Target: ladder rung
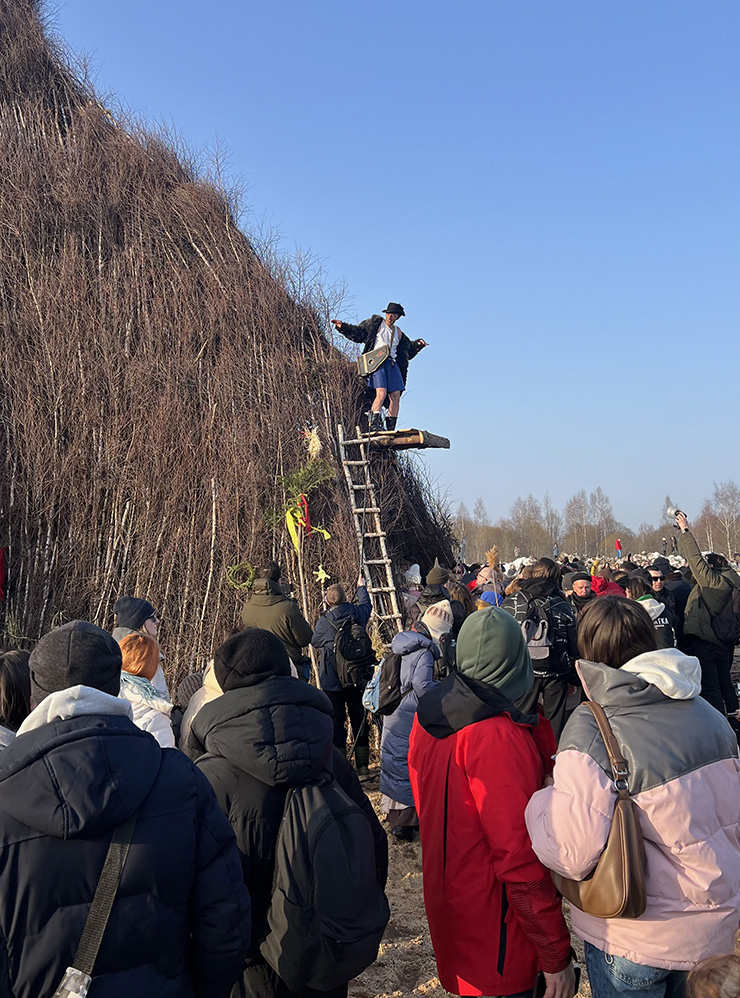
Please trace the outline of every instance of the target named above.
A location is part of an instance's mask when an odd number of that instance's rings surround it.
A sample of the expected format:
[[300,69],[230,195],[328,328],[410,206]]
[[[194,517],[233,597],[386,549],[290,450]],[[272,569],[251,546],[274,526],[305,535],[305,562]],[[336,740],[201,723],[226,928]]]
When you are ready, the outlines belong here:
[[[345,439],[343,425],[338,423],[337,429],[340,458],[349,495],[351,511],[354,517],[361,560],[368,583],[372,583],[372,576],[376,576],[378,582],[386,581],[387,585],[367,585],[368,592],[374,596],[380,610],[390,610],[390,613],[379,613],[374,609],[374,617],[381,623],[383,632],[402,629],[403,618],[394,595],[398,590],[393,584],[392,561],[388,556],[387,535],[380,520],[381,510],[372,476],[369,445],[373,438],[382,434],[369,434],[365,436],[359,426],[355,427],[355,438]],[[369,553],[377,553],[381,557],[365,558],[365,541],[373,541],[377,538],[377,546],[373,549],[371,544]],[[374,516],[367,525],[376,528],[365,532],[365,515]],[[355,481],[354,467],[362,469],[358,475],[363,481],[359,483]],[[365,505],[355,506],[357,502]]]

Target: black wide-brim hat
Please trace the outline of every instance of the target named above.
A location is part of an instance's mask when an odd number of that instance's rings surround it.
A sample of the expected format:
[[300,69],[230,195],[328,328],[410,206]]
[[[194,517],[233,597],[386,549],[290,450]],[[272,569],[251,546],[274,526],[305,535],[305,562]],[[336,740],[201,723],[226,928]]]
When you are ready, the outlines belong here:
[[399,316],[405,316],[405,312],[401,304],[394,302],[389,302],[387,307],[383,310],[384,314],[393,313]]

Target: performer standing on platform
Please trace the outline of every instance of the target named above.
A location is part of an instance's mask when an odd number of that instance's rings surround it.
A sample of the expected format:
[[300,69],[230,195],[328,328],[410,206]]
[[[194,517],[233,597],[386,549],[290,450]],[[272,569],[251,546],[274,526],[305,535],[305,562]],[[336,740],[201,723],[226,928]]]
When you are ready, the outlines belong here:
[[354,325],[335,319],[330,320],[336,329],[353,342],[364,344],[363,354],[384,347],[389,347],[389,356],[377,371],[369,377],[368,387],[375,390],[375,398],[372,403],[369,421],[369,431],[383,431],[382,407],[387,397],[389,410],[385,428],[390,432],[396,429],[401,393],[404,391],[409,361],[428,344],[422,339],[410,340],[395,323],[406,312],[399,303],[389,302],[383,316],[375,314],[358,325]]

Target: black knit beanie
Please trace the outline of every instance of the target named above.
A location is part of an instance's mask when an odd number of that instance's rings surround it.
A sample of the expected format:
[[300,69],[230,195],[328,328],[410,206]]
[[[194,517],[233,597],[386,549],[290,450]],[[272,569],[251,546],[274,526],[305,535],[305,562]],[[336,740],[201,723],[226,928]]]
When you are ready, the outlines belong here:
[[281,567],[274,561],[267,561],[264,566],[260,578],[262,578],[276,582],[280,579],[282,572]]
[[126,627],[136,630],[140,629],[145,621],[156,616],[156,612],[152,604],[143,599],[127,596],[118,599],[112,608],[116,618],[117,627]]
[[285,647],[280,639],[270,632],[257,628],[247,628],[230,638],[217,649],[214,655],[214,672],[220,687],[225,693],[229,690],[254,685],[272,676],[291,676],[290,661]]
[[73,621],[51,631],[40,639],[30,656],[31,696],[35,706],[50,694],[79,685],[91,687],[113,696],[119,695],[122,659],[119,645],[106,631],[86,621]]

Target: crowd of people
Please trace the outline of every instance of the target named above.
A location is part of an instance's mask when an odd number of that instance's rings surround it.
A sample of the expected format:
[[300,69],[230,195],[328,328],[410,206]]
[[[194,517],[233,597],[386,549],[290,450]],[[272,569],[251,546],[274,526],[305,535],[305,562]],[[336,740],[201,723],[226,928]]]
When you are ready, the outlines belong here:
[[[31,651],[6,650],[0,659],[0,996],[18,998],[88,994],[68,968],[79,968],[92,900],[105,882],[109,844],[127,827],[131,842],[94,965],[91,997],[176,996],[279,998],[290,995],[342,997],[348,993],[341,959],[332,953],[341,977],[338,982],[294,941],[304,939],[316,949],[318,913],[307,907],[282,922],[277,914],[276,859],[288,796],[303,785],[340,787],[342,811],[331,828],[352,819],[351,834],[363,847],[360,869],[372,877],[356,903],[376,909],[375,952],[388,915],[384,895],[388,858],[387,838],[351,764],[333,745],[332,705],[326,695],[296,675],[295,665],[313,630],[302,631],[293,603],[263,585],[256,590],[276,632],[252,626],[235,629],[217,649],[203,676],[188,676],[171,699],[162,667],[155,608],[146,599],[124,596],[114,606],[116,618],[112,635],[86,621],[72,621],[44,635]],[[266,944],[301,956],[301,968],[286,982],[264,954]],[[355,940],[345,937],[342,949],[351,955]],[[356,875],[359,866],[350,855],[347,868]],[[279,895],[287,907],[295,899]],[[327,876],[317,886],[326,892]]]
[[[137,595],[117,600],[112,634],[81,620],[50,630],[31,651],[5,650],[0,664],[0,998],[87,994],[75,975],[92,951],[91,998],[130,995],[344,998],[351,977],[373,959],[387,918],[388,836],[362,787],[371,770],[371,730],[380,728],[380,805],[392,841],[421,840],[425,907],[441,985],[456,995],[569,998],[578,990],[570,935],[553,875],[580,883],[593,874],[610,838],[616,802],[626,789],[638,813],[644,851],[644,911],[635,917],[602,917],[571,904],[572,929],[581,937],[593,996],[728,998],[740,994],[740,962],[732,954],[740,915],[740,777],[738,704],[731,677],[733,651],[740,638],[740,576],[720,554],[702,554],[682,513],[677,514],[677,555],[588,563],[563,555],[502,565],[493,549],[486,565],[433,565],[423,582],[417,566],[405,566],[404,626],[377,662],[366,633],[373,603],[361,575],[352,601],[341,584],[326,589],[324,611],[312,627],[283,588],[279,565],[267,562],[240,617],[203,671],[186,677],[171,695],[166,681],[155,606]],[[116,855],[120,863],[98,948],[90,949],[89,926]],[[618,771],[588,701],[602,706],[623,760]],[[309,647],[317,655],[316,685],[309,681]],[[387,709],[367,694],[382,681]]]
[[[672,998],[686,993],[710,994],[703,969],[688,975],[706,958],[733,952],[740,914],[740,773],[737,708],[731,677],[734,648],[740,637],[740,575],[721,554],[701,554],[684,515],[678,512],[675,565],[664,555],[607,562],[542,558],[507,569],[489,551],[488,566],[457,566],[456,575],[476,599],[477,611],[453,599],[455,669],[420,698],[409,740],[408,765],[421,835],[426,909],[441,982],[450,992],[463,995],[530,995],[538,968],[543,972],[548,995],[568,998],[575,988],[569,939],[551,872],[578,883],[593,874],[607,845],[620,789],[627,789],[638,811],[645,855],[645,908],[638,917],[598,917],[571,904],[572,929],[582,938],[591,989],[596,998],[632,995]],[[609,751],[587,701],[602,705],[624,760],[625,771],[613,772]],[[427,594],[413,567],[407,569],[408,603]],[[735,969],[727,978],[727,994],[737,995]]]

